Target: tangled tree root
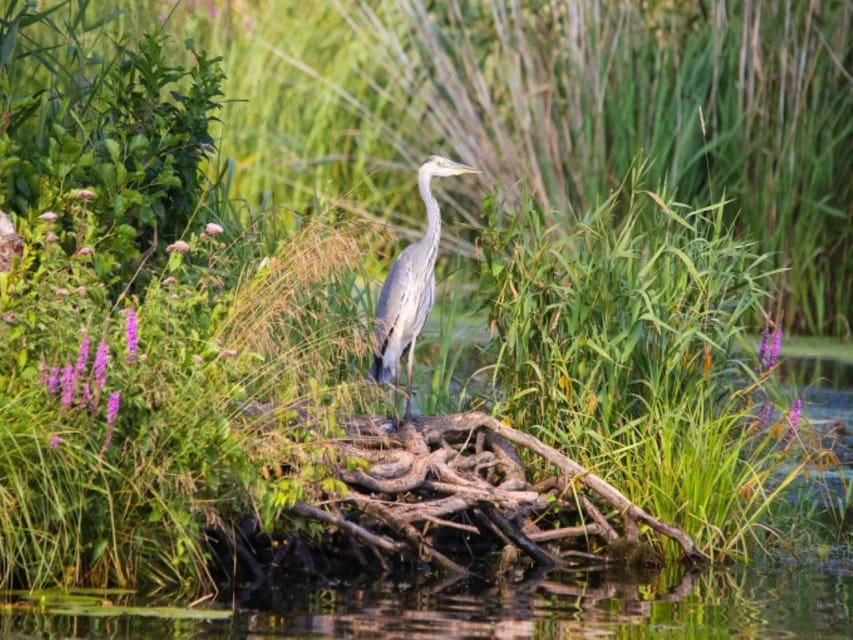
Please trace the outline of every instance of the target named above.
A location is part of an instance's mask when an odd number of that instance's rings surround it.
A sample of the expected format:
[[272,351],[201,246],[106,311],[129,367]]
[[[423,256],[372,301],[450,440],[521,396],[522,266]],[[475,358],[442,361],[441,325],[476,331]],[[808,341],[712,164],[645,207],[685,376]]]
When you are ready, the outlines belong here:
[[[368,461],[366,468],[341,472],[341,478],[349,487],[345,495],[328,499],[321,506],[299,502],[293,509],[301,516],[331,526],[360,548],[370,549],[386,569],[400,556],[413,557],[439,571],[454,574],[467,574],[457,551],[475,546],[484,537],[503,550],[501,565],[511,565],[526,558],[541,567],[593,566],[616,560],[648,564],[662,561],[650,545],[640,545],[640,523],[677,542],[683,550],[685,562],[703,564],[707,559],[683,530],[652,517],[606,481],[531,435],[517,431],[483,412],[470,412],[443,417],[421,417],[395,428],[388,420],[375,417],[353,419],[345,425],[347,436],[336,445],[343,457]],[[528,482],[516,446],[544,459],[557,473],[533,486]],[[570,520],[573,526],[558,526]]]

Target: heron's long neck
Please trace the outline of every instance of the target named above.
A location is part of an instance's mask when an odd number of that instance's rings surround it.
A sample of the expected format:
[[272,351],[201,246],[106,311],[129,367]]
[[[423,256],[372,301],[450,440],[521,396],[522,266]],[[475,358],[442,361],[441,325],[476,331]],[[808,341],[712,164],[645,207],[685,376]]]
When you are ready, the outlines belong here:
[[441,225],[441,221],[438,203],[432,195],[430,187],[431,175],[426,172],[419,172],[418,181],[420,193],[426,207],[427,215],[427,230],[422,240],[423,243],[429,247],[429,257],[430,263],[434,263],[437,256],[440,239]]

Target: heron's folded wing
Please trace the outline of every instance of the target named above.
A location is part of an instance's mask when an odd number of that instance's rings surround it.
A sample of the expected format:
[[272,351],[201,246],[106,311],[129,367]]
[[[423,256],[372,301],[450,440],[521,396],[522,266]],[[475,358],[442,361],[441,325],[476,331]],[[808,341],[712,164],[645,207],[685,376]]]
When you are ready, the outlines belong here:
[[381,353],[393,332],[403,330],[399,325],[401,312],[408,309],[408,305],[416,305],[417,297],[412,290],[412,263],[410,247],[406,247],[398,257],[392,266],[381,291],[376,312],[376,322],[374,329],[377,350]]

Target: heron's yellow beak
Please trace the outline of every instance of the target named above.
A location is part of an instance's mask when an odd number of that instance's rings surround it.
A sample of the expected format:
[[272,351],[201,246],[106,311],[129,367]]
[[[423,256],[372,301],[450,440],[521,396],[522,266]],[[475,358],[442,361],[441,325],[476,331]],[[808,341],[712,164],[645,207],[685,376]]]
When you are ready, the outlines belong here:
[[455,163],[454,170],[459,174],[478,174],[482,173],[480,170],[470,166],[459,163]]

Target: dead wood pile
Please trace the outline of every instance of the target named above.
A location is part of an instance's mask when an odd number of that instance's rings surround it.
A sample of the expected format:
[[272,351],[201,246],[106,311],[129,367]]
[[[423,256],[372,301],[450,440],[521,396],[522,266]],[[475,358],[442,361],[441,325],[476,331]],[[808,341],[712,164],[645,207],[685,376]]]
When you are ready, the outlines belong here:
[[[442,417],[420,417],[395,429],[388,419],[369,417],[354,419],[345,424],[347,435],[337,446],[345,458],[367,460],[367,468],[341,472],[341,478],[349,487],[345,495],[324,501],[322,506],[299,502],[294,509],[301,516],[322,522],[349,537],[360,546],[369,548],[387,569],[399,555],[413,556],[437,570],[457,574],[467,573],[458,556],[459,540],[475,541],[486,537],[503,549],[502,563],[524,559],[544,568],[599,564],[609,561],[637,560],[636,549],[643,549],[642,562],[649,562],[648,545],[640,545],[640,524],[676,541],[690,564],[707,560],[684,530],[660,521],[627,499],[619,490],[555,449],[528,434],[517,431],[485,413],[471,412]],[[517,447],[546,461],[555,474],[532,486],[527,479]]]

